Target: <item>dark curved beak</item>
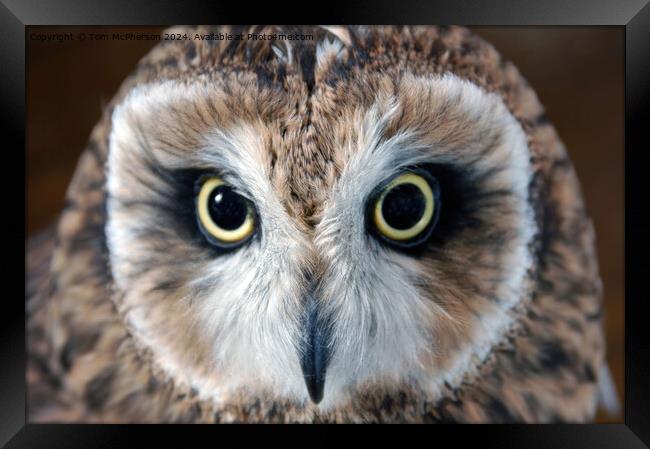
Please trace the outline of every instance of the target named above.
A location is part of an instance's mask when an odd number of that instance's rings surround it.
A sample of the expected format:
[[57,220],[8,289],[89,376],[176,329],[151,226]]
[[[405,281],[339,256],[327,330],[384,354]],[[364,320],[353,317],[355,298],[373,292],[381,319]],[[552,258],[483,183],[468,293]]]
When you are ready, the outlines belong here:
[[306,303],[305,337],[303,341],[303,345],[301,357],[301,365],[304,378],[311,400],[317,404],[322,400],[324,391],[327,367],[329,362],[330,350],[330,338],[331,328],[329,320],[323,318],[322,314],[319,310],[317,300],[313,293],[310,293]]

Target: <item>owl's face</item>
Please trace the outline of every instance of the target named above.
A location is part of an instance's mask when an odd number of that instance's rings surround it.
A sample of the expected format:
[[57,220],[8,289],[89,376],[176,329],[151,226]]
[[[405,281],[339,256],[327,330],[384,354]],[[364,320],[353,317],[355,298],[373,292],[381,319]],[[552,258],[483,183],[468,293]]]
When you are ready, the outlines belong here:
[[351,45],[325,39],[310,50],[312,64],[304,64],[305,56],[274,50],[264,61],[265,73],[255,64],[217,67],[203,72],[190,70],[177,79],[160,79],[135,87],[113,112],[107,172],[108,214],[107,232],[116,302],[137,342],[169,376],[219,403],[241,392],[333,409],[368,389],[392,389],[408,383],[434,398],[445,385],[455,385],[476,368],[512,324],[511,310],[528,297],[532,241],[537,229],[529,200],[530,154],[525,132],[498,96],[454,75],[410,69],[405,58],[391,70],[355,65]]

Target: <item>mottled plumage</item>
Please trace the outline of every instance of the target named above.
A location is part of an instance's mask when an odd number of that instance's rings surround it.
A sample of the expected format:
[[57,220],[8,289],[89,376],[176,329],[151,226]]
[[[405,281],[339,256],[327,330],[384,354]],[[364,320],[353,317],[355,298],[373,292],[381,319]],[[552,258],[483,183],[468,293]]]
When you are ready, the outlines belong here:
[[[521,422],[589,421],[595,413],[597,385],[604,360],[601,302],[593,232],[568,155],[528,83],[490,45],[461,27],[301,27],[294,30],[315,36],[312,41],[166,41],[152,49],[122,86],[94,130],[67,193],[66,206],[56,227],[28,243],[28,419],[35,421],[144,422]],[[367,233],[365,205],[375,188],[403,168],[426,165],[440,183],[442,209],[431,239],[415,252],[386,247]],[[215,171],[257,205],[261,230],[245,247],[222,253],[209,245],[197,228],[194,212],[196,172]],[[318,405],[310,401],[299,364],[305,348],[305,318],[315,307],[331,335],[323,399]],[[170,31],[190,34],[283,32],[279,27],[178,27]]]

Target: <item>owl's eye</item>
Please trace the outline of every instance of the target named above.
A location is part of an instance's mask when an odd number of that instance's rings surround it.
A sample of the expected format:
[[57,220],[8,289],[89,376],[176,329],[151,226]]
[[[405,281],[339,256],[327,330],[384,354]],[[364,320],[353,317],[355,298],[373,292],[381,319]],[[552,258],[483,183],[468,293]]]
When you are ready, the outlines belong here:
[[224,248],[231,248],[243,244],[253,234],[256,224],[256,216],[254,208],[250,201],[236,192],[233,188],[217,177],[209,177],[201,184],[196,203],[198,220],[201,230],[208,240],[216,246]]
[[427,172],[423,170],[405,172],[395,177],[377,189],[377,193],[371,197],[369,205],[369,218],[371,222],[371,229],[375,235],[393,245],[406,248],[411,248],[420,244],[427,240],[434,228],[439,214],[440,204],[439,186],[437,180]]

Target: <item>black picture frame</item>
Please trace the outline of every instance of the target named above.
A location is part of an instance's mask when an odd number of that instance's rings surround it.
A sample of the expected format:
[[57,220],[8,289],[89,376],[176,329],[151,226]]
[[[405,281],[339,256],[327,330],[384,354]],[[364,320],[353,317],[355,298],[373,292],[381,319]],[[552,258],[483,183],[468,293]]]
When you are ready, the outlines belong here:
[[[604,0],[578,1],[555,0],[542,2],[509,0],[482,2],[467,0],[421,4],[410,0],[376,2],[364,5],[334,2],[320,3],[318,23],[416,23],[478,25],[597,25],[625,27],[625,265],[626,269],[625,340],[625,415],[623,424],[579,425],[511,425],[462,427],[458,426],[410,426],[408,430],[431,442],[452,441],[458,446],[470,440],[481,447],[519,448],[641,448],[650,446],[649,406],[650,402],[650,365],[649,334],[644,324],[644,281],[650,273],[650,264],[647,257],[649,224],[645,182],[650,172],[645,160],[650,149],[649,119],[650,87],[650,6],[647,0],[608,1]],[[179,2],[172,0],[153,2],[70,0],[49,3],[23,0],[2,0],[0,7],[0,98],[5,141],[2,163],[5,169],[0,177],[1,191],[8,197],[0,223],[4,256],[1,260],[0,271],[9,286],[19,280],[19,246],[25,241],[24,196],[16,195],[17,177],[25,173],[25,53],[26,25],[160,25],[176,23],[310,23],[314,18],[290,18],[288,11],[308,11],[306,4],[270,3],[252,8],[233,2]],[[198,446],[199,438],[212,447],[224,439],[219,433],[237,432],[238,426],[185,426],[59,425],[27,424],[25,405],[25,354],[24,303],[9,292],[3,299],[0,317],[0,443],[8,448],[37,447],[57,448],[96,447],[131,447],[132,438],[144,437],[153,444],[154,437],[169,443],[178,441]],[[297,426],[291,429],[305,436],[324,433],[322,427]],[[350,426],[327,427],[339,437],[349,435]],[[384,437],[389,430],[382,427],[373,429],[374,436]],[[260,430],[266,434],[275,433],[277,427],[267,426]]]

